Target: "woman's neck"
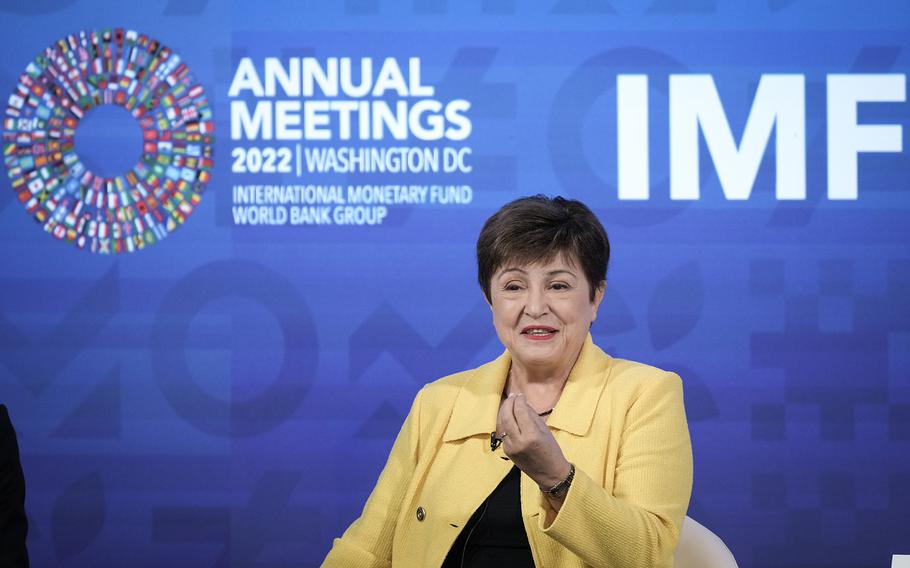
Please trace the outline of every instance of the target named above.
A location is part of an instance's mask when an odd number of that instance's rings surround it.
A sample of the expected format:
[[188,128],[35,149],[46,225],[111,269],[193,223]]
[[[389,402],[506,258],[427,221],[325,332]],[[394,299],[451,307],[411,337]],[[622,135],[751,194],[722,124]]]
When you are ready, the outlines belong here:
[[548,411],[554,408],[559,399],[571,369],[565,370],[533,370],[536,372],[530,372],[513,361],[506,383],[503,395],[504,397],[513,392],[522,393],[525,397],[529,405],[539,413]]
[[569,376],[577,361],[581,348],[574,355],[569,364],[561,367],[534,367],[523,365],[513,357],[504,390],[503,398],[513,391],[523,393],[531,407],[540,412],[544,412],[553,408],[558,401]]
[[559,365],[525,365],[513,357],[510,364],[509,375],[509,382],[521,387],[551,388],[555,386],[561,390],[575,365],[580,355],[583,345],[580,345],[569,360]]
[[509,372],[509,381],[516,387],[527,387],[534,386],[535,388],[546,387],[559,386],[563,385],[568,376],[571,369],[543,368],[529,368],[521,365],[517,362],[513,360]]

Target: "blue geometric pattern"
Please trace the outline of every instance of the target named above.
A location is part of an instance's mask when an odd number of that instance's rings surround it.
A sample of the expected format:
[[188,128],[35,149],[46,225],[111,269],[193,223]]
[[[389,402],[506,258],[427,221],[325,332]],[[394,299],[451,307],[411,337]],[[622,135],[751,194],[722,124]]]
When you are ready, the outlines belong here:
[[[363,506],[417,390],[435,378],[484,363],[502,352],[474,274],[474,242],[484,220],[510,198],[541,192],[583,199],[604,221],[613,245],[606,295],[591,335],[610,354],[675,370],[682,378],[695,462],[695,480],[689,514],[724,538],[742,567],[889,566],[892,554],[910,554],[910,187],[910,115],[907,102],[858,103],[858,124],[901,126],[903,151],[858,154],[857,201],[828,199],[828,74],[907,74],[910,69],[910,9],[902,2],[836,3],[778,0],[747,4],[707,0],[476,2],[441,0],[254,3],[247,0],[104,4],[70,0],[0,1],[6,31],[0,93],[14,92],[28,63],[58,38],[104,25],[134,27],[174,49],[205,91],[214,129],[225,134],[211,148],[210,196],[194,205],[192,218],[165,241],[132,255],[88,255],[54,243],[23,209],[8,175],[0,190],[0,396],[17,428],[28,489],[29,544],[34,566],[209,566],[316,566]],[[474,198],[464,206],[399,206],[381,226],[233,226],[233,171],[229,88],[240,60],[279,57],[421,58],[422,80],[443,101],[460,98],[470,101],[472,171],[462,175]],[[728,201],[703,133],[698,140],[698,201],[671,200],[670,75],[711,74],[734,140],[740,141],[763,74],[802,74],[805,79],[806,200],[775,200],[777,158],[773,130],[747,201]],[[617,80],[618,73],[647,75],[649,200],[618,200]],[[436,183],[434,176],[370,173],[369,183]],[[283,172],[266,181],[292,185],[301,179]],[[343,173],[337,183],[359,181]]]

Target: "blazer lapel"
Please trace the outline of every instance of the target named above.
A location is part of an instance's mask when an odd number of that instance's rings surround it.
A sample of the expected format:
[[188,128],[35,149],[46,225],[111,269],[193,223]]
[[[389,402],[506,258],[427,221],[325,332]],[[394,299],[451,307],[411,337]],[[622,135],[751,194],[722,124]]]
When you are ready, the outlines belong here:
[[[511,361],[511,356],[507,350],[493,361],[467,373],[458,393],[450,420],[443,436],[443,441],[448,442],[480,434],[488,435],[495,430],[502,395]],[[550,427],[569,432],[577,436],[585,436],[591,425],[600,395],[607,381],[611,358],[595,345],[589,333],[571,372],[559,400],[547,422]]]
[[510,354],[506,351],[496,359],[468,373],[458,393],[450,420],[443,436],[443,441],[448,442],[484,433],[488,435],[495,430],[501,397],[511,362]]
[[550,427],[566,431],[577,436],[586,436],[592,423],[599,399],[608,379],[612,358],[594,344],[589,333],[578,358],[569,376],[558,401],[547,423]]

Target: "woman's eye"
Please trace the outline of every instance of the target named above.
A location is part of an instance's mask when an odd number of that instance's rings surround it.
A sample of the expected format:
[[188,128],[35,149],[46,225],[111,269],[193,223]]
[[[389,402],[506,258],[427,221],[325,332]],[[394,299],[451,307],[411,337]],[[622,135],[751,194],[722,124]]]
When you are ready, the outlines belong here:
[[567,290],[569,289],[569,286],[565,283],[560,282],[556,282],[556,283],[551,284],[551,288],[558,291]]
[[518,284],[510,283],[505,286],[504,289],[508,291],[516,291],[520,289],[520,287]]

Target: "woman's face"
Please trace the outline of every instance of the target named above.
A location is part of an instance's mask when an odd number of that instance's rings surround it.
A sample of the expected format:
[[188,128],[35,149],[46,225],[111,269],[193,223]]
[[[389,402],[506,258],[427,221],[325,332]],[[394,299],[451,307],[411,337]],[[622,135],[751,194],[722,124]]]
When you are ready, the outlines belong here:
[[574,260],[558,254],[553,260],[541,264],[521,265],[506,262],[493,276],[491,283],[491,306],[494,326],[500,340],[510,352],[515,362],[528,368],[549,369],[558,372],[567,372],[572,366],[594,320],[603,295],[603,286],[597,290],[594,300],[590,300],[590,286],[583,272]]

